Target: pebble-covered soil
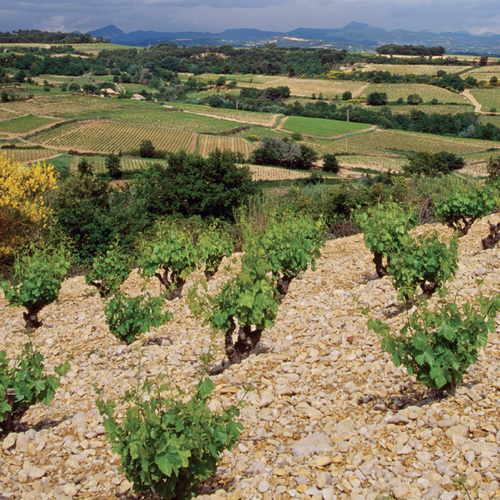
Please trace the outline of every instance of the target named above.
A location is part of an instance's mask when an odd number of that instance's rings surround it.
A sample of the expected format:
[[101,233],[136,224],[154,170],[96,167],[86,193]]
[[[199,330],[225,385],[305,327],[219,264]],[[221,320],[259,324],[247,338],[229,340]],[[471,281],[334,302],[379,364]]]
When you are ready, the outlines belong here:
[[[404,314],[397,314],[396,295],[389,278],[376,279],[374,267],[361,235],[327,242],[315,272],[309,271],[293,282],[282,305],[275,326],[264,333],[259,350],[242,363],[212,377],[217,387],[210,406],[215,409],[237,401],[246,382],[255,385],[239,418],[246,428],[232,451],[223,453],[217,473],[201,490],[198,499],[357,499],[500,499],[500,317],[485,349],[481,349],[478,362],[469,368],[455,395],[440,399],[391,363],[390,356],[381,349],[379,336],[367,329],[367,322],[354,298],[396,328],[403,324]],[[119,457],[112,454],[96,404],[96,387],[103,388],[103,399],[115,399],[136,384],[138,348],[142,354],[143,375],[153,376],[168,369],[173,380],[184,386],[194,383],[200,357],[211,341],[210,331],[191,315],[185,298],[168,305],[174,314],[172,322],[145,335],[143,340],[159,339],[159,344],[124,346],[110,334],[105,324],[102,301],[84,283],[83,276],[64,281],[59,302],[44,309],[40,315],[45,325],[35,333],[35,342],[50,368],[69,358],[71,366],[49,408],[39,404],[25,413],[17,433],[8,434],[0,445],[0,498],[33,499],[135,499],[131,485],[119,471]],[[483,293],[489,295],[500,294],[500,248],[482,251],[479,240],[488,233],[486,218],[474,224],[469,234],[460,240],[460,268],[451,288],[460,304],[477,294],[477,280],[484,278]],[[2,295],[0,299],[0,349],[5,349],[11,359],[19,353],[24,339],[21,308],[9,308]],[[142,282],[134,273],[123,288],[137,294]],[[214,289],[225,279],[224,271],[208,284]],[[452,236],[449,229],[438,227],[444,238]],[[224,357],[221,349],[215,357],[219,364]],[[215,343],[222,348],[222,337],[215,338]],[[498,214],[489,219],[498,223]],[[417,231],[432,230],[428,225]]]

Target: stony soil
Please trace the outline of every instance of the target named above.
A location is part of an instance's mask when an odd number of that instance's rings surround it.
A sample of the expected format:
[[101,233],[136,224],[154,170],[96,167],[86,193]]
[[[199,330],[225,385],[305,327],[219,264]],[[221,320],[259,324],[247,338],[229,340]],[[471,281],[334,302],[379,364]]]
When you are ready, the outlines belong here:
[[[328,242],[315,272],[309,271],[292,283],[288,297],[283,301],[275,326],[264,333],[259,351],[239,366],[234,366],[213,377],[217,388],[210,407],[217,408],[235,402],[242,393],[241,385],[251,381],[255,387],[239,417],[246,429],[232,451],[223,454],[217,473],[204,487],[198,498],[259,499],[409,499],[500,498],[500,319],[476,365],[470,367],[455,395],[440,399],[394,365],[380,346],[380,338],[369,330],[354,298],[396,327],[403,323],[403,314],[396,314],[396,294],[388,278],[376,279],[372,259],[360,235]],[[143,374],[150,376],[170,370],[172,378],[182,385],[192,384],[200,364],[198,357],[210,343],[210,331],[191,316],[184,298],[169,305],[175,316],[170,323],[145,335],[144,339],[161,338],[161,345],[122,345],[107,331],[101,302],[79,276],[64,282],[59,303],[48,307],[40,314],[44,324],[34,337],[50,368],[70,357],[71,367],[49,408],[39,404],[25,413],[19,430],[5,437],[0,452],[0,498],[37,499],[132,499],[131,485],[119,471],[119,458],[111,453],[96,405],[95,385],[103,389],[102,397],[115,399],[136,384],[138,347],[143,357]],[[491,295],[500,293],[500,249],[481,251],[479,240],[488,233],[486,219],[475,223],[469,235],[460,240],[460,268],[452,288],[461,303],[477,293],[477,279],[484,278],[483,293]],[[10,358],[19,353],[24,338],[21,308],[10,308],[0,296],[0,349],[6,349]],[[125,285],[126,291],[138,293],[142,281],[134,274]],[[218,287],[225,277],[221,272],[209,286]],[[452,234],[447,228],[438,227],[445,238]],[[221,348],[223,338],[217,337],[214,342]],[[225,357],[219,350],[217,362]],[[463,488],[455,480],[465,480]],[[497,214],[489,219],[498,223]]]

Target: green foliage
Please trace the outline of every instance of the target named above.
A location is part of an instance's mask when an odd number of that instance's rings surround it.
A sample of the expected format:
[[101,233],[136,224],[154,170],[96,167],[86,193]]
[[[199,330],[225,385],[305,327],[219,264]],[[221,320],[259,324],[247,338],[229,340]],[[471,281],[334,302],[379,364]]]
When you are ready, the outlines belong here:
[[418,94],[414,93],[416,94],[412,94],[408,95],[407,99],[407,103],[411,105],[417,105],[423,102],[422,98]]
[[398,292],[398,298],[408,301],[414,298],[418,286],[420,286],[424,297],[429,297],[451,279],[458,269],[458,235],[452,238],[449,246],[439,241],[439,233],[436,231],[432,233],[414,238],[409,235],[402,239],[402,247],[399,252],[391,255],[389,270],[393,283]]
[[348,91],[344,91],[342,95],[342,100],[347,101],[351,99],[352,99],[352,92]]
[[83,157],[79,160],[78,164],[77,169],[79,173],[81,176],[86,175],[92,175],[93,173],[93,167],[91,163],[84,157]]
[[205,276],[207,280],[211,279],[216,272],[223,258],[231,255],[234,251],[234,245],[229,232],[224,226],[213,224],[201,231],[197,239],[197,249],[199,254],[200,262],[205,264]]
[[[48,406],[53,398],[56,390],[59,386],[59,377],[44,374],[43,356],[33,348],[31,340],[24,344],[22,353],[18,356],[13,366],[9,369],[9,362],[5,352],[0,350],[0,426],[7,418],[10,411],[24,412],[32,405],[40,403]],[[60,376],[64,376],[69,369],[69,365],[65,363],[57,366],[54,371]],[[14,400],[12,406],[7,400],[7,389],[14,389]]]
[[104,254],[98,254],[92,264],[92,268],[88,270],[85,276],[85,283],[96,287],[101,297],[105,297],[118,291],[122,283],[126,280],[130,273],[128,259],[121,251],[117,243]]
[[438,177],[449,173],[449,168],[440,153],[417,152],[409,155],[409,163],[403,166],[404,174],[434,177]]
[[27,329],[35,329],[42,325],[37,316],[40,311],[46,306],[57,300],[62,282],[70,267],[69,255],[63,249],[55,250],[50,247],[42,250],[33,246],[29,251],[19,255],[15,263],[12,281],[2,281],[0,285],[10,306],[23,306],[28,312],[24,314]]
[[105,308],[105,316],[110,332],[120,340],[129,344],[135,341],[137,336],[148,331],[152,327],[158,327],[171,319],[172,315],[168,311],[162,314],[161,309],[164,301],[162,297],[146,297],[144,296],[132,297],[127,296],[119,291],[107,304]]
[[[220,454],[226,449],[231,450],[243,429],[242,424],[232,421],[240,414],[237,406],[229,406],[220,413],[212,412],[207,405],[207,401],[216,386],[209,378],[202,378],[187,401],[184,393],[179,388],[174,392],[170,386],[161,385],[155,388],[147,381],[133,393],[126,394],[124,400],[129,406],[121,422],[118,422],[114,414],[115,404],[112,400],[105,403],[101,400],[97,401],[98,408],[105,419],[104,423],[107,437],[110,441],[112,451],[121,457],[121,470],[132,483],[134,491],[146,493],[152,491],[164,499],[182,499],[195,497],[201,481],[207,479],[216,469]],[[171,393],[168,397],[163,396],[164,392]]]
[[500,309],[500,297],[489,299],[479,295],[474,302],[465,304],[461,313],[456,303],[443,302],[439,310],[431,310],[423,304],[410,316],[398,334],[391,334],[389,325],[378,320],[369,319],[368,326],[382,337],[382,347],[391,355],[396,366],[404,365],[410,375],[416,375],[419,381],[428,387],[440,390],[454,390],[457,383],[462,381],[463,375],[469,366],[477,361],[477,354],[479,347],[486,347],[488,332],[494,332],[496,315]]
[[152,141],[147,139],[145,139],[141,141],[139,148],[139,154],[141,158],[154,158],[155,156],[155,148],[153,145]]
[[496,206],[498,196],[492,187],[478,183],[458,185],[443,197],[438,199],[434,202],[436,215],[441,222],[458,231],[460,236],[465,236],[475,220],[491,213]]
[[107,155],[105,159],[105,164],[109,174],[113,179],[120,179],[122,176],[122,172],[120,163],[121,161],[119,156],[115,154],[111,153],[111,154]]
[[384,92],[373,92],[367,95],[367,102],[369,105],[376,106],[383,106],[387,104],[389,102],[387,94]]
[[329,172],[338,173],[340,169],[340,166],[336,155],[334,154],[325,154],[323,157],[323,169],[321,169],[325,172]]
[[[256,241],[249,244],[255,244],[262,248],[280,297],[286,295],[290,282],[301,272],[305,272],[309,264],[314,272],[316,263],[316,259],[320,257],[320,249],[325,243],[324,221],[320,219],[315,221],[310,216],[302,215],[293,215],[285,213],[282,217],[272,216],[268,219],[265,231],[262,235],[255,237]],[[247,251],[254,251],[251,246]]]
[[199,266],[200,259],[199,250],[195,245],[193,235],[184,230],[173,228],[168,228],[165,230],[160,227],[157,236],[152,242],[145,245],[143,249],[140,264],[141,270],[141,274],[146,277],[156,276],[159,280],[166,288],[169,293],[168,299],[172,300],[181,296],[183,287],[187,276]]
[[369,250],[374,253],[374,262],[376,266],[376,270],[379,277],[387,275],[387,268],[383,265],[382,258],[385,257],[390,261],[392,255],[401,251],[403,247],[403,239],[408,235],[408,231],[416,226],[418,222],[417,214],[408,207],[395,203],[391,202],[384,205],[379,204],[365,211],[359,212],[356,216],[356,221],[364,235],[365,244]]
[[498,158],[490,158],[489,163],[488,161],[487,169],[488,175],[490,180],[495,181],[496,181],[500,180],[500,157],[496,157]]

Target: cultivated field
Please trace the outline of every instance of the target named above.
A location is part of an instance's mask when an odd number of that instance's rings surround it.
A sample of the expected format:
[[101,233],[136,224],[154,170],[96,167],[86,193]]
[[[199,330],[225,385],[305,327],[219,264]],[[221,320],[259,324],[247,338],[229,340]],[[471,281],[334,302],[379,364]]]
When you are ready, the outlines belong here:
[[491,116],[487,115],[481,115],[480,121],[485,124],[490,123],[498,127],[500,127],[500,115]]
[[110,120],[88,120],[62,128],[59,132],[53,130],[47,134],[42,133],[31,139],[31,141],[48,147],[71,150],[108,153],[112,152],[127,151],[138,148],[142,140],[147,139],[151,140],[157,149],[172,152],[183,150],[190,152],[194,152],[197,140],[197,135],[193,133],[178,131],[158,129],[139,125],[123,123]]
[[218,108],[212,108],[207,106],[189,105],[183,104],[185,105],[175,106],[180,108],[185,112],[201,115],[204,115],[230,121],[270,127],[274,125],[279,115],[266,113],[262,113],[246,111]]
[[[165,160],[122,157],[120,163],[121,169],[126,172],[133,172],[147,168],[151,164],[157,163],[168,164]],[[107,173],[106,165],[104,156],[92,156],[86,158],[92,165],[95,173]],[[71,171],[76,173],[78,164],[82,157],[80,156],[74,156],[71,162]]]
[[379,156],[353,155],[349,155],[347,156],[339,156],[338,159],[341,166],[343,168],[363,167],[382,172],[395,171],[400,171],[402,167],[408,161],[404,158],[399,158]]
[[308,79],[283,77],[263,76],[258,75],[253,82],[249,82],[239,83],[238,86],[258,88],[263,89],[267,87],[289,86],[292,96],[309,97],[314,93],[317,97],[321,92],[324,98],[334,98],[341,95],[344,91],[349,91],[355,94],[366,86],[365,82],[343,81],[320,79]]
[[239,137],[215,136],[201,135],[198,138],[198,143],[197,152],[204,157],[208,157],[209,154],[217,149],[224,151],[231,151],[237,153],[241,153],[247,157],[252,151],[256,149],[255,145]]
[[409,94],[416,94],[420,95],[424,102],[429,102],[435,98],[441,103],[448,103],[455,102],[461,104],[469,104],[469,101],[463,96],[439,87],[423,84],[371,84],[361,92],[364,97],[373,92],[381,92],[386,93],[390,101],[395,101],[399,98],[403,98],[405,102]]
[[4,121],[0,122],[0,132],[3,132],[15,134],[23,134],[35,129],[52,124],[56,121],[50,118],[46,118],[29,115],[23,117],[15,118],[8,121]]
[[500,111],[500,87],[490,89],[471,89],[471,93],[483,107],[482,110],[484,111],[488,111],[492,108],[495,108]]
[[8,158],[13,160],[17,162],[26,162],[30,161],[32,162],[48,158],[53,157],[59,154],[58,150],[42,149],[20,149],[16,150],[4,149],[0,149],[0,156],[4,155]]
[[367,64],[362,69],[363,72],[374,71],[381,71],[388,72],[392,74],[409,75],[436,75],[437,71],[446,71],[447,74],[456,73],[470,69],[472,67],[464,66],[431,65],[402,65],[380,64]]
[[368,129],[373,126],[369,124],[356,123],[333,120],[327,120],[327,119],[290,116],[286,120],[281,126],[282,130],[321,137],[332,137],[338,135],[346,134],[364,129]]
[[418,105],[390,105],[388,106],[391,110],[393,114],[408,114],[414,110],[426,113],[427,114],[453,114],[453,115],[461,113],[472,112],[474,111],[474,107],[471,105],[440,105],[420,104]]
[[168,111],[161,108],[157,111],[148,113],[125,113],[116,117],[115,120],[126,123],[133,123],[154,128],[179,130],[187,132],[208,133],[218,133],[230,131],[238,127],[237,123],[230,121],[189,113]]
[[293,170],[289,170],[284,168],[274,167],[270,167],[255,165],[241,165],[248,167],[252,173],[253,180],[260,181],[294,180],[302,178],[308,178],[311,174],[308,172]]
[[392,130],[378,130],[374,132],[355,135],[349,138],[348,142],[350,146],[360,146],[365,148],[369,148],[385,150],[406,151],[420,152],[421,151],[431,151],[435,152],[446,151],[456,154],[468,153],[485,151],[496,144],[489,141],[483,141],[477,140],[438,136],[434,135]]

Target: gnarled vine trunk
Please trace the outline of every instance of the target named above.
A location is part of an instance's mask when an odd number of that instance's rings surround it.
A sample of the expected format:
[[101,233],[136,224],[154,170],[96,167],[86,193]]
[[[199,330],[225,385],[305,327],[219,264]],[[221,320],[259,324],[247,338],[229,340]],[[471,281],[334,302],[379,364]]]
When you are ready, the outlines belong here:
[[482,239],[482,246],[484,250],[488,249],[492,249],[500,240],[500,222],[495,225],[488,221],[490,233],[486,238]]
[[44,324],[38,320],[38,313],[42,310],[43,306],[26,306],[28,312],[23,312],[23,315],[25,322],[27,332],[30,333],[34,331],[38,328]]
[[[378,252],[374,252],[374,256],[373,261],[374,263],[376,268],[376,272],[379,278],[382,278],[389,275],[389,271],[388,273],[387,268],[388,267],[383,264],[383,256],[382,254]],[[389,257],[388,260],[388,264],[386,265],[389,265]]]
[[218,270],[218,268],[224,256],[220,256],[219,258],[211,260],[207,262],[206,267],[204,273],[207,282],[210,281]]
[[168,269],[164,269],[162,274],[158,272],[155,272],[155,275],[159,280],[170,292],[166,300],[173,300],[182,296],[182,292],[185,281],[181,276],[172,271],[170,273]]
[[263,330],[259,329],[252,330],[251,325],[248,325],[238,328],[238,336],[236,342],[233,342],[233,334],[236,328],[236,325],[233,320],[231,327],[225,332],[225,342],[226,354],[230,363],[233,364],[239,364],[244,359],[248,357],[252,349],[254,349],[260,341]]

